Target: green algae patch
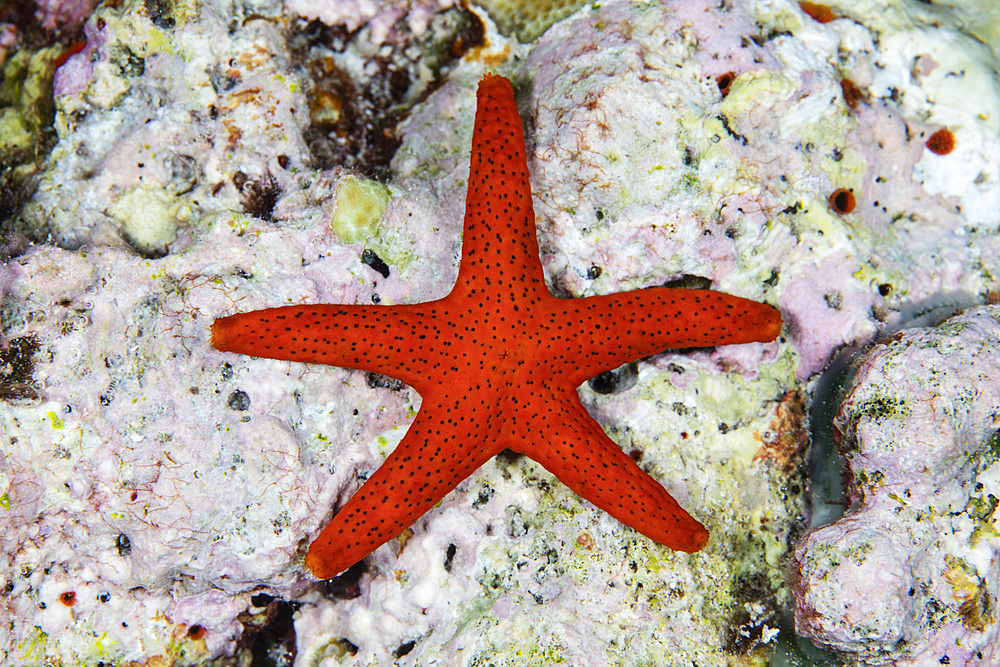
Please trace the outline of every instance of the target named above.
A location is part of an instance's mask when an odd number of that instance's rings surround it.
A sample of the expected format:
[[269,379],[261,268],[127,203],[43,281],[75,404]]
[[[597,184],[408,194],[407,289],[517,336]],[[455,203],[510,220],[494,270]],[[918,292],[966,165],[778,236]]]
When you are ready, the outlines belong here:
[[387,187],[375,181],[353,177],[346,177],[338,184],[334,198],[334,208],[330,218],[330,228],[344,244],[369,243],[379,236],[379,224],[391,195]]
[[20,664],[44,664],[47,652],[48,636],[40,627],[36,627],[21,641],[16,646],[15,653],[22,662]]

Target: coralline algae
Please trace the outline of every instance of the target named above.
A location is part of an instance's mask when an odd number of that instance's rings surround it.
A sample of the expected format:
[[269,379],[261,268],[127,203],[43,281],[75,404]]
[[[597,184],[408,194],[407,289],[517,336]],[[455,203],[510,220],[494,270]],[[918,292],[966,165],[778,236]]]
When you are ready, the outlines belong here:
[[[12,623],[0,626],[0,651],[12,664],[170,660],[185,665],[244,652],[273,595],[293,602],[296,664],[682,664],[764,663],[782,610],[792,603],[783,563],[803,523],[805,417],[810,380],[841,345],[868,340],[910,301],[945,291],[986,292],[994,287],[996,167],[997,90],[959,32],[911,25],[896,4],[818,24],[790,1],[732,3],[603,3],[554,25],[535,44],[521,45],[498,34],[484,13],[485,37],[450,60],[414,61],[412,91],[400,93],[396,50],[420,58],[407,30],[449,43],[433,13],[442,3],[325,3],[330,29],[291,22],[283,4],[181,3],[150,9],[143,1],[99,8],[86,24],[87,47],[60,67],[55,79],[58,143],[17,229],[49,244],[30,247],[0,267],[2,298],[0,518],[0,603]],[[528,129],[529,157],[545,274],[554,292],[585,296],[666,283],[706,286],[779,304],[790,326],[782,344],[663,354],[584,385],[581,397],[606,430],[714,532],[709,548],[691,557],[666,551],[595,511],[528,460],[500,456],[467,481],[400,539],[376,551],[353,578],[321,585],[304,577],[300,556],[333,507],[343,502],[401,437],[420,402],[415,392],[383,378],[337,369],[219,355],[207,343],[207,325],[220,314],[291,303],[401,303],[442,297],[456,277],[476,82],[488,65],[515,79]],[[408,112],[384,187],[336,165],[326,170],[314,126],[351,98],[341,85],[377,80]],[[926,136],[943,125],[955,133],[956,149],[943,157],[925,149]],[[827,201],[837,188],[852,188],[858,209],[841,215]],[[844,77],[862,91],[850,106],[844,96]],[[976,92],[977,106],[941,103]]]

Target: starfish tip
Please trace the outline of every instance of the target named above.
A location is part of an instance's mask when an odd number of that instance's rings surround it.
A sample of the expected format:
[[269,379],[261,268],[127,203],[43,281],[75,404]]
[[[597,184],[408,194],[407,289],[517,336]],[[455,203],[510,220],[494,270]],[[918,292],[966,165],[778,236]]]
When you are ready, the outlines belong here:
[[777,339],[783,327],[783,319],[780,313],[777,309],[772,308],[770,315],[765,325],[765,334],[768,341]]
[[505,88],[512,91],[513,90],[511,82],[507,78],[500,75],[488,72],[481,78],[478,88],[479,95],[488,94],[492,89],[501,88]]
[[304,562],[307,569],[318,579],[330,579],[338,573],[331,573],[326,565],[325,559],[320,555],[317,549],[310,548],[305,557]]
[[693,553],[699,551],[705,547],[708,541],[710,534],[708,530],[703,525],[698,525],[692,532],[690,536],[690,550],[683,549],[689,553]]
[[221,318],[214,320],[210,327],[210,341],[213,347],[219,350],[224,350],[225,348],[227,338],[226,333],[226,328],[223,321],[227,318]]

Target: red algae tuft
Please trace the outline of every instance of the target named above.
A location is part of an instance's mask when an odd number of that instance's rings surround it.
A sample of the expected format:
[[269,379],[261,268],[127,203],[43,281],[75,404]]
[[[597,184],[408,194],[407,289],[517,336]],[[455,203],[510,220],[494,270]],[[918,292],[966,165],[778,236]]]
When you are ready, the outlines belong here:
[[840,84],[845,103],[847,104],[849,108],[856,111],[858,103],[863,98],[863,94],[859,88],[849,79],[846,78],[841,80]]

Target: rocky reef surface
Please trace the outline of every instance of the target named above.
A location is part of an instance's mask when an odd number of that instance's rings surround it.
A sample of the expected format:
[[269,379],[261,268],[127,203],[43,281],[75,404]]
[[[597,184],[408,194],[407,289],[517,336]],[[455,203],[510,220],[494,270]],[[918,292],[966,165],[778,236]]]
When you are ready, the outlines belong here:
[[[948,293],[986,302],[996,290],[1000,101],[988,51],[928,9],[860,3],[826,14],[791,1],[607,3],[583,8],[525,44],[497,29],[488,11],[444,2],[124,2],[100,5],[46,3],[47,16],[87,16],[80,38],[61,54],[18,52],[19,23],[0,25],[9,107],[1,137],[18,136],[18,161],[45,72],[52,76],[51,134],[2,224],[4,262],[0,270],[0,605],[11,622],[0,626],[0,656],[14,664],[197,664],[265,651],[285,664],[763,664],[771,653],[781,612],[793,605],[786,563],[806,524],[807,405],[818,374],[836,351],[897,324],[913,303]],[[218,353],[208,343],[208,325],[221,314],[295,303],[406,303],[440,298],[456,278],[477,80],[490,69],[513,79],[525,124],[542,262],[553,294],[580,296],[662,285],[709,287],[779,305],[788,326],[778,343],[667,352],[604,374],[581,387],[581,399],[606,431],[713,532],[707,549],[689,556],[660,547],[592,508],[527,459],[503,455],[485,466],[406,532],[337,580],[315,583],[301,566],[304,547],[403,435],[421,400],[414,390],[383,376]],[[951,629],[988,633],[996,575],[953,541],[939,551],[957,559],[909,604],[938,602]],[[830,563],[805,546],[795,553],[804,608],[814,616],[800,631],[851,654],[882,655],[879,640],[846,638],[821,617],[827,598],[809,577]],[[982,507],[962,510],[985,526],[990,495],[971,491]],[[963,624],[970,599],[979,605],[982,628]],[[931,592],[943,579],[967,597]],[[982,529],[971,554],[993,544]]]
[[797,585],[795,613],[797,631],[847,654],[859,665],[990,665],[999,660],[996,603],[1000,581],[1000,537],[994,519],[1000,494],[1000,307],[986,306],[952,318],[936,327],[906,330],[875,346],[857,361],[857,375],[835,421],[849,476],[850,510],[841,520],[809,534],[795,550]]

